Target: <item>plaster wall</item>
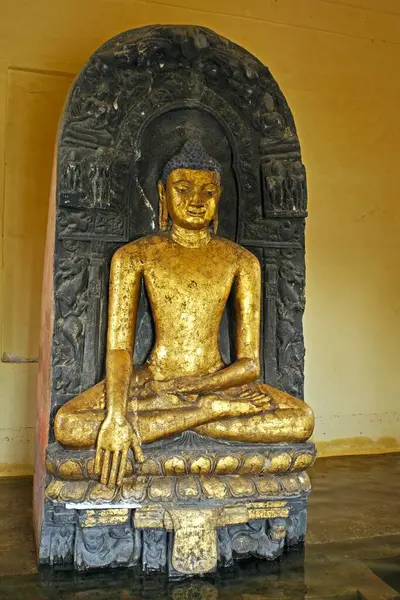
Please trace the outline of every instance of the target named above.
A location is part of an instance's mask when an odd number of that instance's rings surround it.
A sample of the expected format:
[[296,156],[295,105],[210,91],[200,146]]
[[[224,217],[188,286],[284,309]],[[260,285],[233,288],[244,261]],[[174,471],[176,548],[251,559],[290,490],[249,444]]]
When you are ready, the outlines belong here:
[[[3,0],[0,28],[0,193],[2,237],[1,254],[1,353],[26,358],[37,358],[42,270],[52,158],[58,120],[69,85],[90,54],[102,43],[120,31],[152,23],[194,23],[207,26],[247,48],[269,66],[284,92],[295,117],[308,174],[309,210],[307,233],[306,396],[317,415],[315,438],[322,454],[376,452],[400,450],[399,388],[398,384],[400,316],[400,213],[398,193],[398,143],[400,131],[400,4],[395,0],[193,0],[86,0]],[[36,363],[0,363],[0,474],[20,474],[32,471],[35,415]]]

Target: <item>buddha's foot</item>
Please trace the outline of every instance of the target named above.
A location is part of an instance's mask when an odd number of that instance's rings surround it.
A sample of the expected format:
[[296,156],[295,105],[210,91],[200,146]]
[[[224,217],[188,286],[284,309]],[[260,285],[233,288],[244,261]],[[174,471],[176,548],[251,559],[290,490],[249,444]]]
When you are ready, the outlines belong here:
[[215,418],[230,418],[254,415],[271,409],[271,400],[267,395],[257,393],[244,398],[224,398],[216,396],[206,396],[200,399],[200,403],[201,407],[208,412]]

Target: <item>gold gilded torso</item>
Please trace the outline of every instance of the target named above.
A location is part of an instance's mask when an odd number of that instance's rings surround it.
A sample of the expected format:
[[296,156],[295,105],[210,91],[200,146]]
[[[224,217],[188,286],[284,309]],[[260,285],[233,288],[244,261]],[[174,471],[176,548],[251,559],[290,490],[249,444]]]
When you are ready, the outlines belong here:
[[[148,443],[192,429],[203,435],[235,441],[260,442],[282,442],[308,439],[313,427],[313,412],[299,400],[266,385],[255,383],[260,374],[260,334],[261,270],[259,262],[253,254],[229,240],[211,234],[210,225],[215,218],[221,188],[218,176],[209,171],[176,169],[167,178],[167,189],[160,183],[159,188],[164,226],[168,226],[168,213],[173,224],[168,231],[136,240],[117,250],[111,262],[106,365],[106,379],[70,401],[58,411],[54,426],[56,439],[67,446],[84,448],[97,444],[95,467],[102,483],[121,485],[130,446],[137,461],[142,462],[144,458],[141,442]],[[132,363],[141,286],[144,281],[155,326],[156,339],[144,369]],[[228,366],[223,363],[219,347],[219,333],[222,315],[231,291],[234,305],[234,322],[235,358]]]
[[190,248],[179,245],[168,236],[157,235],[142,239],[130,245],[130,252],[138,255],[143,266],[142,276],[146,287],[156,328],[156,340],[147,364],[153,377],[160,380],[185,375],[199,375],[214,372],[224,366],[219,349],[218,336],[222,315],[233,284],[238,263],[238,254],[243,255],[246,251],[230,241],[213,237],[202,247]]

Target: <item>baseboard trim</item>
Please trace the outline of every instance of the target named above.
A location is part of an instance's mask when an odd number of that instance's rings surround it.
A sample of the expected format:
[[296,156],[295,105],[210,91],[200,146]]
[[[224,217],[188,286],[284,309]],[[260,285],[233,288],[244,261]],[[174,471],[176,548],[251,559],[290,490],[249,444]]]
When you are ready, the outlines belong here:
[[324,441],[318,440],[313,440],[316,445],[318,457],[360,455],[373,454],[396,453],[400,453],[400,438],[390,437],[383,437],[375,439],[365,436],[355,436],[357,437],[342,438]]

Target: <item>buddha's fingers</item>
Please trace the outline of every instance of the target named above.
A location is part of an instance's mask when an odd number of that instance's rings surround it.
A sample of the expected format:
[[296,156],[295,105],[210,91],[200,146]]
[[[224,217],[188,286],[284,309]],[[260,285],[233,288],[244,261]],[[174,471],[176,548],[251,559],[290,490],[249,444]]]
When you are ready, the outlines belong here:
[[96,475],[100,476],[101,474],[101,465],[102,461],[103,449],[101,448],[97,448],[95,459],[95,466],[94,470]]
[[263,395],[258,392],[247,392],[244,394],[239,396],[239,397],[244,399],[251,400],[256,399],[262,396]]
[[122,486],[125,473],[128,455],[128,450],[122,452],[119,470],[117,480],[117,486]]
[[250,390],[245,390],[237,395],[237,398],[242,399],[249,399],[254,395],[254,391]]
[[263,393],[258,393],[251,399],[254,400],[264,400],[268,402],[272,401],[271,400],[271,398],[267,395]]
[[262,391],[258,389],[250,389],[240,393],[239,395],[232,399],[251,401],[264,399],[262,398],[268,398],[268,396]]
[[115,485],[117,480],[117,476],[119,473],[119,469],[121,453],[122,452],[116,451],[112,453],[112,460],[111,469],[108,481],[109,486],[110,485]]
[[257,387],[250,389],[243,392],[239,394],[238,398],[240,399],[253,400],[262,398],[267,396],[265,392]]
[[144,455],[139,438],[136,432],[133,432],[131,438],[131,445],[134,455],[135,462],[142,463],[146,460],[145,459]]
[[110,451],[106,450],[104,450],[103,460],[103,464],[100,481],[102,484],[107,485],[108,483],[109,466],[110,460]]
[[272,409],[273,407],[272,399],[268,396],[264,394],[260,394],[258,397],[251,400],[251,403],[258,408],[263,410]]

